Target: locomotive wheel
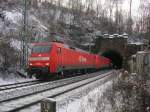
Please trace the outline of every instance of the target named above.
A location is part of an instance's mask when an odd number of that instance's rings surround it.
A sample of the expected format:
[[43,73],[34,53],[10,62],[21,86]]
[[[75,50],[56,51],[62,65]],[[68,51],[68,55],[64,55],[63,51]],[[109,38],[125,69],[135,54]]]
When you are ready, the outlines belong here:
[[32,78],[33,75],[31,71],[27,71],[27,76],[30,78]]
[[41,74],[37,74],[35,75],[36,79],[42,79]]
[[52,77],[47,74],[41,74],[39,73],[35,75],[36,79],[43,80],[50,80]]

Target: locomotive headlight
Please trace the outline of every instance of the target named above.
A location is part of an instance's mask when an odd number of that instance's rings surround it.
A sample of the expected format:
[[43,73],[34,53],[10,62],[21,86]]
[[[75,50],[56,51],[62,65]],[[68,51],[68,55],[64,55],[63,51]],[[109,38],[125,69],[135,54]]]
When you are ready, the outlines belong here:
[[44,64],[47,66],[49,66],[49,63]]
[[31,63],[28,65],[32,66],[34,64]]

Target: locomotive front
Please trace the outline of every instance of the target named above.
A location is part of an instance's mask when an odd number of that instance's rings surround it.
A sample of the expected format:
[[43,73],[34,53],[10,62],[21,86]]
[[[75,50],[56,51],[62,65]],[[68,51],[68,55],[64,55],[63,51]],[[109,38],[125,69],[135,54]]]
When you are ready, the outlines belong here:
[[36,74],[36,78],[40,78],[43,74],[48,74],[50,71],[50,55],[51,45],[49,44],[35,44],[32,49],[31,54],[28,60],[28,74],[31,78],[33,74]]

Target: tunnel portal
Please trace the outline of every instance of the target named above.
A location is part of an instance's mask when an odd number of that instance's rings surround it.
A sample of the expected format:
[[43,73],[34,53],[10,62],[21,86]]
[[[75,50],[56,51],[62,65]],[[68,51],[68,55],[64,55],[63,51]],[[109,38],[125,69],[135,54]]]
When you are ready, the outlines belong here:
[[101,55],[110,59],[113,66],[113,68],[120,69],[122,68],[123,64],[123,57],[118,51],[112,50],[108,50],[104,51]]

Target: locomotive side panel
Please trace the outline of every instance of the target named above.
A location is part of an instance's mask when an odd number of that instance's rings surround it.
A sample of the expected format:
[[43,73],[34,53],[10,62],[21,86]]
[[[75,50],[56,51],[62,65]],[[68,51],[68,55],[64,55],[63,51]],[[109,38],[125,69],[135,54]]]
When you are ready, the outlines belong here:
[[59,63],[57,63],[58,65],[56,66],[62,65],[60,66],[64,69],[74,69],[89,68],[95,68],[95,60],[94,55],[84,53],[74,50],[62,47],[61,48],[61,57],[60,55],[61,59],[61,65],[59,61]]
[[60,53],[60,49],[54,44],[53,43],[52,49],[50,55],[50,73],[57,73],[57,68],[58,70],[57,65],[59,65],[60,61],[61,63],[61,58],[59,54]]
[[95,65],[96,65],[96,69],[99,69],[101,66],[101,56],[100,58],[97,54],[96,56],[96,60]]
[[80,62],[82,65],[83,66],[87,68],[95,68],[94,64],[95,65],[94,61],[95,63],[94,55],[90,54],[81,53],[80,57],[79,58]]
[[101,68],[108,67],[109,67],[110,63],[110,60],[109,59],[102,56],[100,56],[101,62]]

